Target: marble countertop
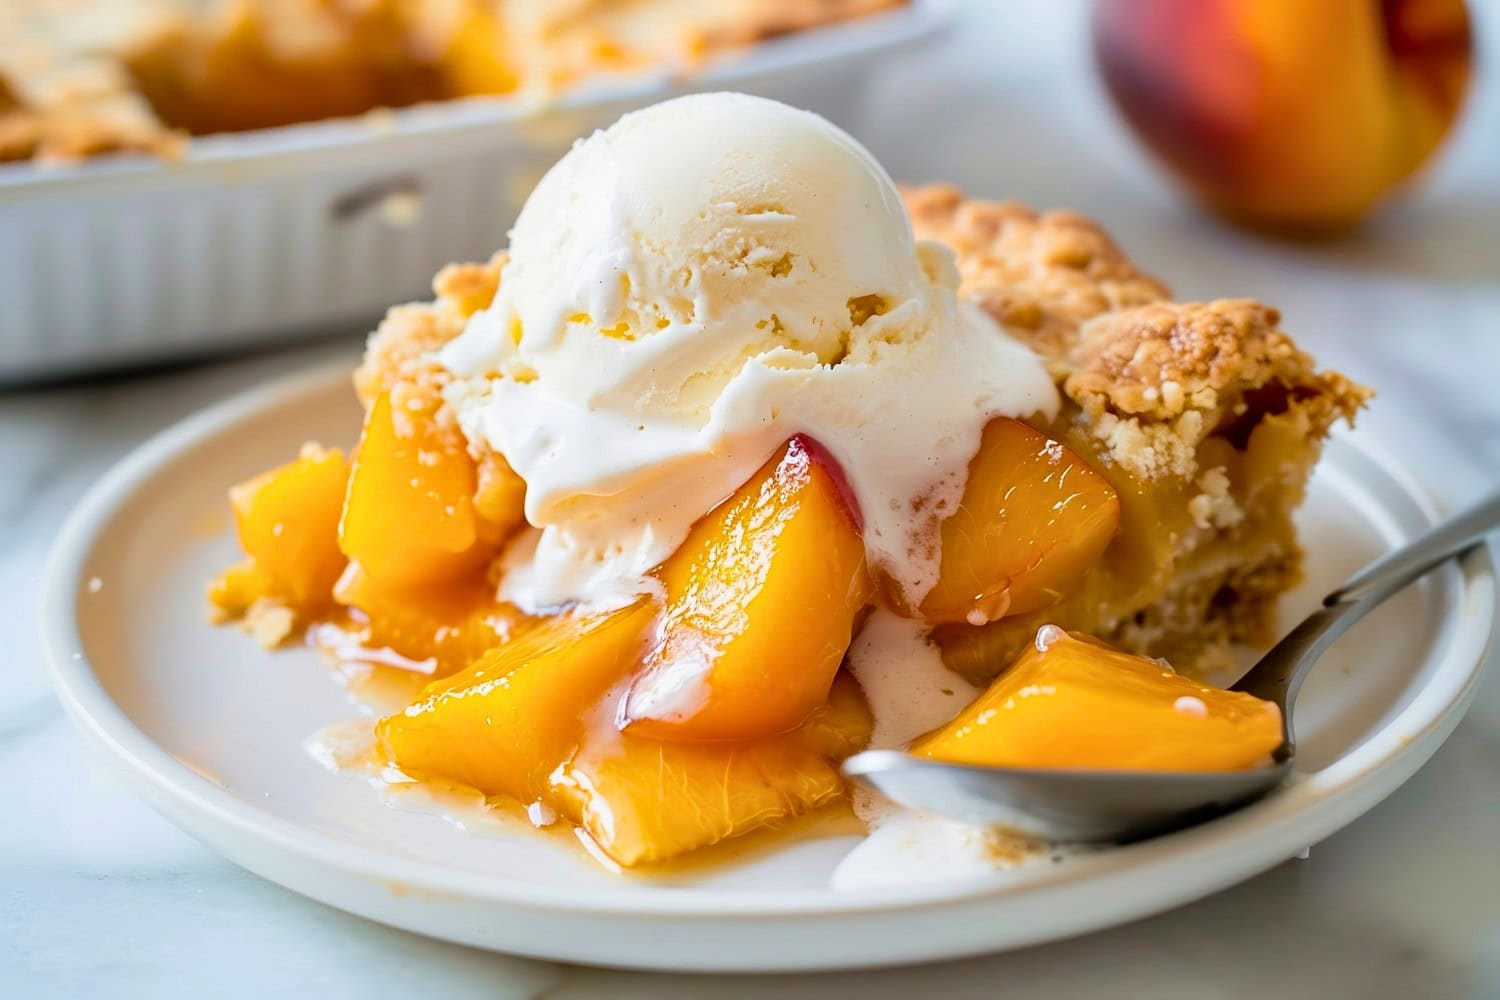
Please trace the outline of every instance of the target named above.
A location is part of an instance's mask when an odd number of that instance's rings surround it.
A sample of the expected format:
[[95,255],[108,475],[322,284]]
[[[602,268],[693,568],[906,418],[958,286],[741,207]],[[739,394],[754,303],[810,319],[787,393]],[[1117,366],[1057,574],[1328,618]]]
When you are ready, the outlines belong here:
[[[454,997],[750,997],[1046,996],[1185,997],[1500,997],[1500,672],[1491,669],[1466,720],[1426,767],[1390,799],[1298,860],[1187,908],[1082,939],[936,967],[771,979],[656,976],[564,967],[472,951],[386,929],[300,898],[234,867],[161,819],[86,754],[45,683],[35,622],[38,575],[53,535],[73,502],[113,461],[156,431],[227,393],[358,348],[355,333],[335,343],[199,368],[0,396],[0,630],[10,651],[0,677],[0,763],[10,804],[0,828],[0,996],[137,996],[388,995],[407,991]],[[1102,102],[1081,44],[1083,5],[1036,3],[965,7],[963,26],[938,47],[887,67],[850,123],[900,179],[950,179],[977,193],[1070,207],[1104,221],[1134,256],[1168,279],[1180,297],[1255,296],[1281,307],[1287,328],[1322,359],[1381,391],[1363,424],[1450,505],[1471,499],[1500,481],[1500,80],[1482,79],[1462,132],[1414,195],[1359,232],[1333,243],[1283,244],[1226,229],[1185,206],[1149,167]],[[1500,42],[1500,4],[1478,5],[1481,42]]]

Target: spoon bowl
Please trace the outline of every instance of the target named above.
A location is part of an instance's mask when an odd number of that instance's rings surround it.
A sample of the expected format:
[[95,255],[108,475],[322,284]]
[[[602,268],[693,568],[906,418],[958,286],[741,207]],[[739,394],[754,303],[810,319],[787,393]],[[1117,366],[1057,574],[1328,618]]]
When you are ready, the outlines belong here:
[[1249,770],[1226,772],[1176,772],[1088,769],[996,768],[948,764],[887,749],[864,752],[846,761],[845,773],[866,783],[894,802],[974,826],[1009,828],[1031,836],[1059,842],[1123,842],[1146,837],[1212,818],[1259,798],[1279,785],[1293,770],[1289,760]]
[[1294,771],[1296,750],[1293,710],[1302,682],[1327,648],[1365,614],[1439,565],[1484,544],[1485,535],[1500,525],[1500,494],[1439,525],[1407,545],[1373,562],[1324,599],[1323,604],[1286,635],[1232,688],[1275,703],[1281,711],[1283,740],[1266,765],[1239,771],[1190,771],[990,767],[948,763],[887,749],[867,750],[844,761],[843,772],[900,805],[975,826],[1008,828],[1056,842],[1098,843],[1136,840],[1202,822],[1261,798],[1284,782]]

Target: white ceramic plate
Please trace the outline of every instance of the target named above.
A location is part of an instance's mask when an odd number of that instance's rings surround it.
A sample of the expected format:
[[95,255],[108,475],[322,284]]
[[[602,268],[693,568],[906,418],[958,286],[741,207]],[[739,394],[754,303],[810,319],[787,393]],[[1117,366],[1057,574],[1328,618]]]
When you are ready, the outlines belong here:
[[[1309,771],[1269,799],[1231,816],[1165,838],[977,880],[841,893],[827,887],[831,869],[853,843],[848,837],[805,840],[734,866],[658,883],[610,875],[564,842],[523,831],[467,833],[436,814],[384,807],[370,786],[323,770],[300,747],[309,733],[358,711],[323,663],[309,650],[267,654],[237,630],[210,627],[204,617],[203,585],[236,555],[223,499],[226,486],[289,458],[306,438],[347,445],[356,435],[359,413],[342,368],[272,385],[218,406],[157,437],[104,478],[76,512],[58,542],[46,584],[44,617],[54,682],[70,713],[132,783],[172,820],[244,867],[298,892],[383,923],[478,946],[552,959],[670,970],[796,970],[877,965],[938,959],[1030,944],[1120,923],[1200,897],[1269,868],[1349,823],[1405,781],[1449,735],[1469,703],[1493,624],[1496,591],[1489,554],[1482,550],[1404,593],[1339,642],[1304,691],[1298,713],[1300,755]],[[1352,437],[1331,444],[1302,516],[1312,579],[1287,600],[1286,614],[1297,615],[1357,566],[1432,522],[1433,506],[1393,464]]]

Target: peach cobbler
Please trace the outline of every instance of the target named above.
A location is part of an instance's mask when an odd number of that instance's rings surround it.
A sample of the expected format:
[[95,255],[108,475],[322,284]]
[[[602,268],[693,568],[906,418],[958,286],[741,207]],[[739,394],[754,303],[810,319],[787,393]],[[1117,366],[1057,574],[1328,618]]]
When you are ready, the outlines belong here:
[[183,135],[243,131],[467,96],[554,92],[600,74],[688,69],[761,40],[900,7],[907,0],[6,0],[0,7],[0,160],[64,160],[122,151],[174,152]]
[[540,181],[501,255],[439,273],[435,301],[392,309],[353,378],[366,414],[352,455],[315,446],[230,494],[246,559],[212,585],[212,606],[271,645],[308,632],[339,657],[393,663],[426,681],[410,705],[374,725],[380,760],[412,779],[455,783],[574,825],[622,867],[658,862],[847,799],[839,761],[873,744],[974,764],[1212,769],[1253,767],[1281,742],[1275,706],[1201,681],[1236,645],[1268,639],[1275,601],[1300,572],[1292,515],[1330,425],[1355,416],[1368,392],[1315,363],[1278,329],[1277,312],[1250,300],[1176,304],[1088,221],[930,187],[900,192],[862,146],[818,117],[757,98],[715,93],[656,105],[580,142]]

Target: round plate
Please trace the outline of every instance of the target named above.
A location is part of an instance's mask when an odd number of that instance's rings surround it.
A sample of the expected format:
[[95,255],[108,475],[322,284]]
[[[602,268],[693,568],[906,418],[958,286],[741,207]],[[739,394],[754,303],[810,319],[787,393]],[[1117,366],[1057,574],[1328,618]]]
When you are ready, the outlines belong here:
[[[54,683],[68,711],[133,784],[172,820],[243,867],[298,892],[376,921],[467,944],[551,959],[669,970],[808,970],[924,961],[1021,946],[1104,927],[1196,899],[1267,869],[1352,821],[1405,781],[1451,732],[1471,699],[1496,612],[1492,563],[1484,550],[1410,588],[1339,641],[1304,690],[1298,709],[1299,759],[1308,770],[1268,799],[1225,818],[1157,840],[973,879],[843,892],[828,887],[832,868],[854,842],[849,836],[799,840],[734,864],[655,880],[610,874],[569,843],[521,830],[470,832],[434,813],[389,808],[367,784],[326,771],[301,748],[310,733],[360,712],[316,653],[302,648],[269,654],[236,629],[210,627],[205,618],[204,584],[238,556],[227,517],[226,487],[292,457],[305,439],[347,445],[356,438],[360,414],[342,367],[268,386],[215,407],[157,437],[106,475],[76,511],[57,544],[45,586],[44,621]],[[1286,600],[1285,615],[1299,616],[1354,568],[1432,523],[1434,507],[1391,461],[1351,438],[1331,442],[1301,516],[1311,579]]]

